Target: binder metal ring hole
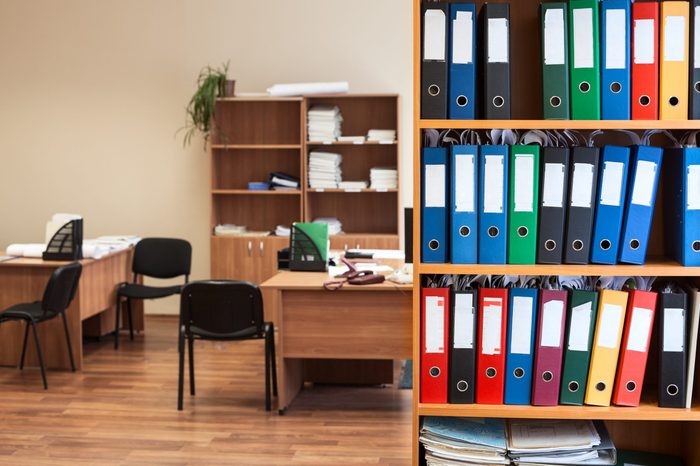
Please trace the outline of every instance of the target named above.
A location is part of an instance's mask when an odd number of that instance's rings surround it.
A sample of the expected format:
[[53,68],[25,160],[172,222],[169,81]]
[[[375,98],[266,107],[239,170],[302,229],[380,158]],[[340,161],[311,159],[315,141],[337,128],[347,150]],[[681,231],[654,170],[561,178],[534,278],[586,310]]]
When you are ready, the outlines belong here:
[[545,382],[549,382],[552,381],[553,377],[553,375],[551,371],[546,371],[542,373],[542,378]]
[[433,239],[429,241],[428,246],[430,250],[434,251],[438,249],[440,245],[439,241],[435,239]]
[[589,82],[584,81],[579,84],[579,89],[582,93],[586,93],[589,92],[591,87]]
[[667,386],[666,390],[668,395],[673,396],[677,395],[679,393],[679,389],[677,385],[673,384],[671,384]]
[[486,376],[489,378],[493,378],[496,376],[497,372],[495,368],[491,367],[490,367],[486,369]]
[[459,233],[461,237],[468,237],[470,234],[470,228],[467,226],[463,226],[459,228]]
[[463,95],[459,95],[456,99],[456,104],[460,107],[465,107],[468,103],[468,99],[467,97]]
[[697,240],[693,242],[691,247],[694,252],[700,252],[700,240]]
[[553,239],[549,239],[545,241],[544,246],[546,250],[551,252],[552,251],[556,249],[556,241],[552,240]]
[[513,372],[513,375],[517,378],[519,379],[523,377],[525,372],[524,369],[520,368],[516,368]]
[[572,241],[572,246],[573,250],[578,252],[582,250],[584,245],[582,240],[577,240],[579,239]]
[[611,82],[610,88],[611,92],[616,94],[622,91],[622,87],[621,83],[617,82],[613,82],[612,84]]
[[700,81],[694,83],[694,89],[696,92],[700,92]]
[[527,236],[528,232],[529,231],[527,227],[523,226],[519,226],[521,227],[518,227],[517,232],[520,237],[524,237]]
[[636,390],[636,383],[633,381],[628,381],[625,386],[626,390],[630,392],[632,392]]
[[606,388],[606,384],[603,382],[598,382],[595,386],[596,390],[603,392]]
[[637,250],[640,246],[640,241],[636,239],[632,239],[629,243],[630,248],[633,250]]
[[640,105],[645,107],[649,105],[651,101],[649,96],[647,95],[642,95],[641,97],[640,95],[639,101]]
[[674,107],[678,105],[679,101],[679,98],[675,96],[673,96],[669,98],[669,104]]
[[438,85],[434,84],[433,84],[428,87],[428,94],[433,97],[439,95],[440,91],[440,87]]
[[467,382],[463,380],[459,380],[461,381],[458,381],[456,387],[459,392],[464,392],[468,390],[469,386]]
[[611,241],[606,239],[602,239],[600,243],[600,248],[605,251],[609,250],[611,246]]
[[497,227],[493,226],[488,229],[488,235],[493,238],[497,237],[499,234],[499,230]]
[[502,96],[495,96],[492,101],[494,106],[497,108],[500,108],[504,106],[505,100]]
[[431,377],[435,377],[434,378],[439,376],[441,371],[439,367],[434,366],[429,369],[429,373]]
[[579,389],[579,383],[575,381],[571,381],[568,385],[568,390],[573,393],[577,392]]
[[561,98],[558,96],[552,96],[550,99],[550,105],[555,108],[559,107],[561,104]]

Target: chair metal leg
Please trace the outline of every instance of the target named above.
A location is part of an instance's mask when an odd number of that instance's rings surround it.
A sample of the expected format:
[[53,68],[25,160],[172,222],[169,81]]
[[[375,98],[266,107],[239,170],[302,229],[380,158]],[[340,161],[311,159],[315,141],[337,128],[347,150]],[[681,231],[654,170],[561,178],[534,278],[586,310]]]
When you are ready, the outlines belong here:
[[264,348],[265,356],[265,411],[271,411],[271,398],[270,389],[271,391],[270,382],[270,354],[269,341],[269,337],[266,333],[264,340],[265,340]]
[[178,338],[179,360],[178,387],[178,410],[182,411],[183,407],[184,373],[184,330],[181,326]]
[[277,378],[276,361],[275,340],[274,331],[274,327],[271,323],[270,328],[269,336],[270,340],[270,361],[271,359],[272,376],[273,394],[276,398],[278,395]]
[[130,298],[126,299],[127,308],[128,320],[129,328],[130,340],[134,340],[133,322],[132,307]]
[[115,332],[114,348],[115,350],[119,348],[119,338],[121,323],[121,297],[117,295],[116,308]]
[[195,381],[194,358],[194,349],[193,351],[194,339],[192,338],[188,338],[189,362],[189,373],[190,389],[190,393],[193,397],[195,394]]
[[63,323],[68,350],[72,373],[76,371],[73,352],[72,348],[71,339],[68,326],[66,317],[64,312],[62,312],[61,315]]
[[30,322],[26,321],[25,331],[22,350],[19,368],[21,370],[23,370],[26,352]]
[[43,357],[41,348],[35,324],[33,320],[30,321],[34,337],[37,354],[42,376],[45,391],[48,388]]

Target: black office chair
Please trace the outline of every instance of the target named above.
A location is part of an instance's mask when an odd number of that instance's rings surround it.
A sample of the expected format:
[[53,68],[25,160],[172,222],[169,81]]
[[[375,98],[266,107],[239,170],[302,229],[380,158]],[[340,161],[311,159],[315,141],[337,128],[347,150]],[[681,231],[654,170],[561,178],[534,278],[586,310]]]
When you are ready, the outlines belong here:
[[170,296],[180,293],[182,285],[162,287],[149,286],[138,283],[139,276],[143,276],[162,279],[174,278],[183,275],[185,276],[185,285],[188,281],[191,268],[192,247],[188,241],[180,239],[162,238],[144,238],[136,244],[132,263],[133,283],[121,283],[117,290],[115,336],[114,348],[118,349],[121,324],[121,302],[125,298],[126,302],[130,339],[133,340],[133,321],[131,299],[156,299]]
[[0,313],[0,322],[21,320],[26,322],[24,338],[19,368],[23,369],[26,352],[28,336],[30,325],[33,332],[44,388],[48,388],[42,352],[36,329],[38,323],[51,320],[60,315],[62,317],[69,356],[72,371],[76,371],[69,330],[66,319],[65,312],[73,299],[76,293],[82,269],[82,264],[75,262],[55,269],[46,286],[42,300],[30,303],[17,304],[8,308]]
[[277,384],[274,335],[274,325],[270,322],[264,322],[262,295],[258,287],[250,283],[241,281],[199,281],[188,284],[183,288],[181,296],[179,338],[178,343],[179,355],[178,410],[183,410],[184,360],[184,351],[185,339],[188,343],[190,391],[191,395],[195,395],[193,344],[195,340],[210,340],[229,341],[253,339],[265,339],[265,411],[271,411],[270,380],[271,375],[273,395],[277,397]]

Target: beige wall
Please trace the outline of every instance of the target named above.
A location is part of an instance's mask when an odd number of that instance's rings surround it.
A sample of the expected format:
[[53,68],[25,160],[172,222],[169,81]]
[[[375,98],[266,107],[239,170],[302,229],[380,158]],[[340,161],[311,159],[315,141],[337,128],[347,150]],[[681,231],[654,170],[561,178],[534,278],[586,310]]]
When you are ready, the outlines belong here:
[[[194,80],[201,66],[230,61],[230,75],[237,80],[240,92],[262,91],[275,82],[347,80],[356,92],[396,92],[402,95],[402,205],[411,204],[411,86],[412,80],[411,3],[405,0],[99,0],[0,0],[0,226],[0,249],[13,242],[42,242],[45,222],[54,211],[83,213],[86,237],[113,234],[163,235],[187,238],[194,245],[193,278],[207,278],[209,269],[209,177],[207,157],[199,140],[186,149],[174,132],[184,124],[184,108],[194,88]],[[151,312],[175,311],[176,300],[150,306]]]

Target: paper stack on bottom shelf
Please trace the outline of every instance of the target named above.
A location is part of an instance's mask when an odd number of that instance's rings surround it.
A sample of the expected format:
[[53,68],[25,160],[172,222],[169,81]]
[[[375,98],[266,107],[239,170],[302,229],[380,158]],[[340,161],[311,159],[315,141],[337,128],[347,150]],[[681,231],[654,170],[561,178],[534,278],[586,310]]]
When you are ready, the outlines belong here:
[[315,105],[308,112],[308,141],[333,141],[341,135],[341,124],[343,120],[342,116],[337,106]]
[[332,217],[321,217],[313,219],[313,223],[324,223],[328,225],[328,235],[335,235],[343,233],[342,228],[342,224],[338,218]]
[[309,156],[309,187],[313,189],[338,188],[338,184],[342,179],[342,170],[340,166],[342,162],[342,156],[339,154],[326,152],[312,151]]
[[490,419],[447,417],[426,417],[421,428],[419,440],[425,449],[425,458],[428,466],[494,465],[506,465],[511,463],[506,455],[507,447],[504,421],[500,419]]
[[396,130],[380,129],[371,129],[368,131],[367,140],[368,142],[393,143],[396,139]]
[[396,167],[372,167],[370,170],[370,188],[379,190],[396,189],[398,188],[398,173]]

